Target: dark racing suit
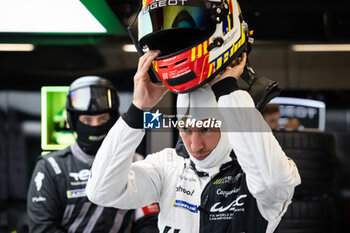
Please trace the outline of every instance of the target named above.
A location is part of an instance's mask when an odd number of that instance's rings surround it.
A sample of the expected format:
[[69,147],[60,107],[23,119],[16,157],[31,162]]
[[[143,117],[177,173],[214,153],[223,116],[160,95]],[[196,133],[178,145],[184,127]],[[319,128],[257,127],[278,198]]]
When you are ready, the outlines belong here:
[[[201,232],[242,232],[261,233],[266,232],[268,221],[261,215],[259,211],[255,211],[257,208],[256,200],[249,191],[246,182],[246,175],[237,161],[236,155],[232,151],[230,156],[233,160],[225,164],[220,167],[220,172],[212,178],[202,191],[201,196],[201,205],[197,207],[200,212],[200,218]],[[175,149],[178,155],[186,159],[190,158],[181,138],[180,136]],[[209,177],[208,173],[197,171],[193,162],[191,162],[189,167],[195,171],[199,177]],[[183,187],[188,185],[186,181],[185,178],[182,182]]]
[[[85,193],[85,188],[90,172],[90,170],[94,157],[86,154],[80,149],[77,143],[63,150],[51,153],[40,158],[34,170],[28,193],[28,205],[29,227],[30,232],[88,232],[99,232],[103,233],[112,232],[152,232],[158,232],[157,227],[157,206],[143,207],[145,208],[134,210],[128,210],[103,207],[95,205],[88,200]],[[146,216],[144,216],[149,213],[153,213]]]

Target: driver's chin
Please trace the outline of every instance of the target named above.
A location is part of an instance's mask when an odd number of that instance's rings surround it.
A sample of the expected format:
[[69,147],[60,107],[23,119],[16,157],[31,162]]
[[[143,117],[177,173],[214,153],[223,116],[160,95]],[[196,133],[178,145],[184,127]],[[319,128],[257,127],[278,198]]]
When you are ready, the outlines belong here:
[[205,152],[194,152],[190,154],[196,159],[196,160],[201,161],[207,158],[211,152],[212,151],[207,151]]

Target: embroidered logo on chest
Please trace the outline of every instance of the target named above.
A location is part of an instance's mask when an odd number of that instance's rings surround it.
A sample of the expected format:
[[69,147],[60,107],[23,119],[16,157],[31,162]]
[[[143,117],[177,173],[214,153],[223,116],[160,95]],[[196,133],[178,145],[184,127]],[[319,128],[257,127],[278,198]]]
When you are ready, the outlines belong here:
[[82,185],[86,185],[88,179],[90,175],[90,171],[88,169],[84,169],[77,172],[70,172],[69,175],[73,180],[73,181],[71,180],[70,184],[73,186]]

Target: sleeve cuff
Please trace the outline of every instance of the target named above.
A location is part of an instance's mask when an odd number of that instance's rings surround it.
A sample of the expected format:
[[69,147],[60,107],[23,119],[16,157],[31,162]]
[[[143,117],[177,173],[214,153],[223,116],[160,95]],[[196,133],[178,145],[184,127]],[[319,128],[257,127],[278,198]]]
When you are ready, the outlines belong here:
[[237,84],[237,80],[233,77],[228,77],[216,83],[212,86],[212,89],[215,95],[217,101],[221,96],[226,95],[227,95],[239,89]]
[[143,111],[139,109],[132,103],[129,108],[127,112],[122,115],[123,120],[132,128],[143,128]]

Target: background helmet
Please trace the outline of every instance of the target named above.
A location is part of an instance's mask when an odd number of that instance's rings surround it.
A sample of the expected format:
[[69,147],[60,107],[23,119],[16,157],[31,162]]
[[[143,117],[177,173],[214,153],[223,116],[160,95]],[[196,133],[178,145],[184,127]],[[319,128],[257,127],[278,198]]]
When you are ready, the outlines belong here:
[[96,76],[84,76],[77,79],[70,85],[67,97],[66,107],[67,111],[67,120],[72,130],[76,130],[76,124],[77,116],[82,114],[91,115],[95,115],[110,112],[111,114],[111,118],[117,119],[119,116],[118,110],[119,106],[119,99],[115,88],[113,84],[107,79]]
[[132,38],[138,50],[146,51],[148,49],[161,51],[161,55],[154,60],[152,66],[155,74],[169,90],[178,93],[189,92],[203,85],[217,75],[246,49],[248,28],[243,19],[240,8],[236,0],[143,0],[142,8],[138,15],[138,39]]

